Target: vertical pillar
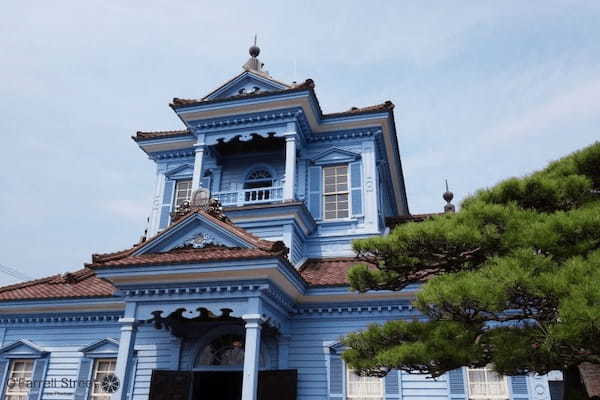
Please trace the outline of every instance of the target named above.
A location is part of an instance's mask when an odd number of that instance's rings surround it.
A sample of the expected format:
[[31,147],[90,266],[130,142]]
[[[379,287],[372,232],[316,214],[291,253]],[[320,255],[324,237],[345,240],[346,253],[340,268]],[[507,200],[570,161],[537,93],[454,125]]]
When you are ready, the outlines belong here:
[[362,156],[364,176],[364,208],[365,224],[370,228],[377,231],[378,213],[378,191],[376,187],[377,181],[376,176],[377,172],[375,154],[375,146],[373,141],[366,142],[363,142],[362,149]]
[[129,381],[129,374],[131,373],[130,362],[134,351],[134,347],[136,332],[136,322],[135,318],[121,318],[119,321],[122,325],[116,366],[115,371],[115,375],[119,378],[120,384],[118,390],[110,396],[112,400],[125,400],[127,397],[127,388],[126,386]]
[[242,400],[257,400],[259,365],[261,326],[262,319],[260,314],[246,314],[241,317],[247,322],[245,326],[246,330],[244,356],[242,395]]
[[195,158],[193,174],[192,181],[192,192],[200,187],[202,170],[203,168],[203,161],[205,149],[205,144],[195,144]]
[[296,132],[290,132],[285,135],[286,144],[285,175],[285,180],[283,190],[283,201],[289,201],[294,200],[295,181],[296,173],[296,145],[297,137]]
[[291,335],[283,334],[278,336],[278,369],[288,369],[289,351],[289,345],[291,341]]
[[149,227],[148,228],[148,237],[152,237],[158,232],[160,220],[160,216],[162,203],[163,194],[165,186],[165,175],[166,165],[162,163],[157,164],[157,168],[155,184],[155,188]]

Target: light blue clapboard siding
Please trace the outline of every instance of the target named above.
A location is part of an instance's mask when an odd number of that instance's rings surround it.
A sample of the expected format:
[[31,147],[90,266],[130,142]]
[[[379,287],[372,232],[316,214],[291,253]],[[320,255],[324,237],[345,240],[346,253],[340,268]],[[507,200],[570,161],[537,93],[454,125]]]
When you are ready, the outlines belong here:
[[[328,395],[327,390],[327,359],[328,355],[325,351],[324,343],[336,342],[347,333],[365,328],[368,324],[376,322],[381,323],[387,320],[375,313],[371,316],[365,315],[357,317],[347,316],[338,316],[324,313],[294,318],[292,325],[292,340],[290,344],[289,359],[289,367],[298,369],[298,399],[306,400],[326,399]],[[400,386],[402,390],[403,399],[411,400],[436,399],[448,399],[448,394],[447,384],[444,378],[434,381],[421,375],[410,375],[402,373],[400,377]]]
[[[281,225],[277,225],[273,226],[249,227],[245,227],[246,230],[254,235],[255,235],[262,239],[275,241],[282,240],[283,236],[283,230]],[[243,223],[239,225],[243,227]]]
[[[82,354],[77,350],[107,337],[119,339],[120,327],[115,322],[110,324],[98,325],[48,326],[38,327],[31,325],[20,327],[7,327],[4,344],[9,344],[20,339],[27,339],[50,353],[46,373],[46,379],[76,379]],[[59,388],[55,389],[46,389],[42,395],[42,400],[56,400],[68,398],[73,395],[74,388]],[[61,392],[54,395],[54,391]]]
[[158,330],[148,325],[143,325],[138,328],[138,330],[134,347],[137,353],[137,367],[135,373],[135,377],[133,395],[133,399],[146,400],[149,394],[150,380],[152,369],[175,369],[178,367],[179,343],[167,330]]

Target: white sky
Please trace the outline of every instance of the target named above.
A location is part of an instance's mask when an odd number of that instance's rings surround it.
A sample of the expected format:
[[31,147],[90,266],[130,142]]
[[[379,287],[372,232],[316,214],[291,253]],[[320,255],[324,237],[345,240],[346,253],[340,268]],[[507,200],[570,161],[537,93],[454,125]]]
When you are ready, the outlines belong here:
[[[395,114],[411,212],[416,213],[442,210],[443,179],[447,177],[458,201],[466,195],[509,176],[520,176],[544,166],[547,162],[600,139],[600,1],[449,1],[389,2],[341,1],[321,2],[220,2],[221,7],[202,1],[4,1],[0,18],[0,133],[2,140],[0,169],[0,262],[32,276],[42,276],[80,268],[93,252],[107,252],[129,247],[141,236],[150,207],[155,167],[129,138],[138,130],[178,129],[182,126],[167,105],[173,97],[199,97],[241,70],[254,33],[258,33],[261,59],[274,77],[286,81],[314,79],[318,96],[326,113],[393,100],[396,105]],[[14,282],[10,278],[0,275],[0,285]]]

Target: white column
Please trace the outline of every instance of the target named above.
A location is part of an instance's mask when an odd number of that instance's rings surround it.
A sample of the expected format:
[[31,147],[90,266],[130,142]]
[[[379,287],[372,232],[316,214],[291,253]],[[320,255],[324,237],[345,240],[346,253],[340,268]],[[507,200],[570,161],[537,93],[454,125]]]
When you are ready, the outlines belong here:
[[378,209],[378,203],[376,183],[377,181],[376,176],[377,172],[375,154],[375,146],[373,141],[364,142],[362,146],[362,161],[363,159],[364,185],[364,206],[365,224],[372,229],[377,229]]
[[192,191],[197,189],[200,187],[203,164],[204,153],[205,149],[205,145],[201,144],[197,144],[195,147],[195,158],[193,174],[192,181]]
[[242,400],[257,400],[259,365],[261,326],[262,319],[260,314],[247,314],[242,316],[246,323],[246,330],[244,356],[243,378],[242,391]]
[[296,171],[296,144],[297,136],[295,132],[292,132],[285,135],[286,142],[286,146],[285,175],[285,180],[283,190],[283,201],[289,201],[294,200],[295,197],[294,194]]
[[119,388],[111,397],[112,400],[125,400],[127,396],[127,385],[131,371],[129,367],[131,357],[133,353],[136,333],[136,320],[133,318],[122,318],[118,321],[122,324],[116,367],[115,370],[115,374],[119,379],[120,383]]

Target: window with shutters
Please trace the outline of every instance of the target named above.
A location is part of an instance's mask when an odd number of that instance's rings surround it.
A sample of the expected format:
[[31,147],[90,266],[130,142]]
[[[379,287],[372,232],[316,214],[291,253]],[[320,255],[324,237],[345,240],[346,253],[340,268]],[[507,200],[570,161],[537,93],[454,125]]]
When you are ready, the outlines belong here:
[[115,371],[116,365],[116,358],[99,358],[94,360],[93,371],[92,375],[93,385],[92,389],[90,392],[90,400],[110,400],[111,394],[105,391],[102,385],[103,379],[109,375],[113,375]]
[[509,400],[507,377],[497,374],[490,365],[484,368],[467,369],[467,374],[469,394],[469,400]]
[[34,360],[30,360],[26,359],[22,360],[18,359],[10,360],[10,368],[6,384],[6,388],[4,392],[4,399],[9,400],[27,400],[27,396],[29,393],[30,384],[33,373],[33,364]]
[[323,167],[323,193],[324,215],[324,219],[336,219],[349,217],[349,192],[348,169],[348,165],[338,165],[338,166]]
[[175,189],[174,204],[174,210],[181,206],[185,202],[191,200],[192,184],[192,180],[177,180]]
[[377,377],[360,376],[352,370],[348,368],[346,378],[347,376],[346,383],[347,384],[346,391],[347,395],[346,396],[347,400],[384,400],[384,379]]

